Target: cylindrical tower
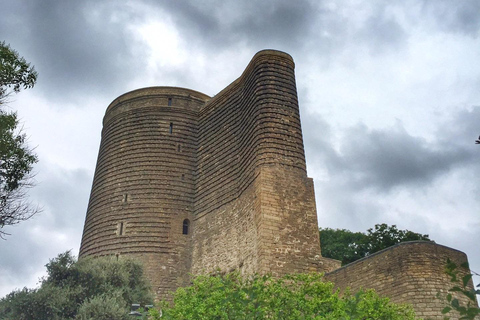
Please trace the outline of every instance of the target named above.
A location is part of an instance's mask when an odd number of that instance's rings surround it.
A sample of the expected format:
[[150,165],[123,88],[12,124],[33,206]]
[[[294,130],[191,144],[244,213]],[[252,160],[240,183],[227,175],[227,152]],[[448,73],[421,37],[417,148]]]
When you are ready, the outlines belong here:
[[166,297],[169,292],[186,283],[191,261],[190,239],[192,230],[193,210],[198,123],[198,109],[211,97],[193,90],[171,87],[151,87],[137,90],[124,94],[113,101],[107,109],[103,122],[102,138],[86,218],[80,251],[80,256],[127,255],[140,259],[144,264],[146,273],[158,298]]

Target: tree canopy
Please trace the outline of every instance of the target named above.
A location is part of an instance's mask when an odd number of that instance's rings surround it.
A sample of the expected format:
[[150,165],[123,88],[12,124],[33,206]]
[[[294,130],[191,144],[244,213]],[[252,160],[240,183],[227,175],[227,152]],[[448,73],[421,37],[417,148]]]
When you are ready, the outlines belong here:
[[132,303],[150,304],[153,300],[148,282],[143,273],[142,265],[130,259],[111,257],[75,259],[70,252],[66,252],[53,259],[46,265],[47,271],[47,276],[41,280],[41,286],[37,289],[27,289],[17,290],[12,292],[0,300],[0,319],[4,320],[17,319],[31,320],[96,319],[126,319]]
[[39,160],[27,143],[26,135],[19,128],[18,118],[16,112],[7,112],[3,109],[7,96],[13,92],[17,93],[22,89],[30,88],[34,86],[37,78],[37,74],[33,67],[21,57],[4,42],[0,42],[0,238],[7,234],[4,230],[5,226],[12,225],[28,219],[39,210],[31,206],[26,197],[26,188],[33,186],[31,173],[34,164]]
[[324,282],[321,274],[297,274],[276,278],[269,276],[256,276],[243,278],[237,272],[225,275],[201,276],[195,278],[191,286],[184,288],[179,288],[174,295],[174,305],[170,307],[168,303],[161,304],[162,318],[158,310],[149,310],[153,319],[215,319],[219,320],[224,319],[232,320],[237,319],[287,319],[291,320],[302,319],[367,319],[404,320],[415,319],[414,313],[411,307],[391,303],[389,299],[380,297],[372,290],[362,291],[355,294],[346,293],[342,295],[335,291],[332,283]]
[[320,228],[320,239],[322,256],[335,259],[342,261],[342,266],[389,247],[402,242],[420,240],[431,241],[428,235],[416,233],[408,230],[400,230],[394,225],[390,226],[386,224],[376,224],[374,228],[367,229],[367,233],[358,232],[354,232],[344,229]]

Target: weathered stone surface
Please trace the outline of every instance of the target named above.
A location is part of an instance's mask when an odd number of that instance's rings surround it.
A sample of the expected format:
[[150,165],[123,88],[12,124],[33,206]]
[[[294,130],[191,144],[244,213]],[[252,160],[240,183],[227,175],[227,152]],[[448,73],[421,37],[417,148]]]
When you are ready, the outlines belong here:
[[[467,256],[462,252],[432,242],[420,241],[412,241],[398,244],[347,265],[325,275],[326,280],[333,282],[342,291],[349,287],[354,292],[364,288],[373,288],[381,295],[389,297],[396,303],[411,303],[419,317],[434,319],[444,319],[441,311],[445,305],[445,301],[435,297],[439,291],[444,298],[453,284],[445,273],[447,257],[459,265],[468,260]],[[468,302],[461,294],[459,300]],[[450,319],[458,319],[453,315]],[[469,286],[473,288],[471,280]]]
[[[219,269],[225,272],[237,270],[244,274],[269,273],[276,275],[298,272],[331,272],[326,276],[340,287],[373,287],[400,302],[418,302],[417,308],[423,316],[438,306],[429,302],[439,288],[444,290],[448,284],[441,274],[440,261],[427,254],[426,245],[411,246],[404,252],[405,247],[399,247],[332,272],[340,267],[339,261],[321,257],[313,183],[307,176],[294,73],[294,62],[289,55],[278,51],[266,50],[256,54],[242,75],[213,98],[192,90],[173,87],[154,87],[135,90],[116,98],[107,109],[103,122],[102,139],[83,234],[80,256],[129,255],[143,261],[158,298],[168,298],[171,291],[190,282],[189,274],[211,273]],[[444,258],[450,254],[458,259],[457,252],[433,246]],[[425,272],[425,281],[411,276]]]

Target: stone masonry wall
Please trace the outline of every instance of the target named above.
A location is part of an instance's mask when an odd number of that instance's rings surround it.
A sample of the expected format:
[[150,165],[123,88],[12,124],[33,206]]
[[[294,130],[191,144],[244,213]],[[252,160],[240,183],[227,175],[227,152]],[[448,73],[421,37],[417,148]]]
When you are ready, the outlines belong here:
[[[361,289],[373,288],[381,295],[389,297],[393,302],[412,304],[418,317],[422,317],[426,319],[443,319],[441,312],[444,306],[444,301],[436,298],[437,292],[441,292],[443,297],[453,285],[444,271],[448,257],[459,265],[467,260],[466,255],[462,252],[431,242],[416,241],[401,243],[394,246],[352,263],[325,275],[325,279],[334,283],[336,287],[343,291],[349,286],[353,293]],[[473,282],[469,285],[473,288]]]
[[[211,273],[220,268],[223,273],[238,270],[243,274],[268,273],[275,275],[313,271],[328,272],[325,277],[343,291],[348,286],[354,291],[364,288],[375,288],[379,294],[391,297],[394,302],[412,303],[419,316],[441,319],[442,301],[435,299],[436,292],[446,292],[452,285],[443,272],[447,256],[459,263],[467,260],[462,252],[428,242],[403,243],[341,268],[339,261],[321,257],[313,184],[313,180],[307,177],[294,72],[294,63],[289,54],[265,49],[255,55],[241,76],[213,98],[193,90],[171,87],[144,88],[127,93],[114,100],[107,109],[103,123],[102,138],[85,223],[79,257],[110,255],[134,257],[142,261],[158,299],[170,299],[172,291],[189,283],[189,274]],[[188,233],[184,233],[184,222],[188,223]]]
[[268,164],[281,164],[300,168],[306,173],[305,161],[294,75],[294,64],[292,58],[287,54],[265,50],[257,53],[241,76],[202,107],[199,114],[199,147],[197,155],[197,177],[195,209],[197,215],[209,212],[237,198],[254,180],[256,167]]
[[227,204],[209,214],[197,216],[193,224],[194,232],[194,239],[192,243],[192,274],[198,274],[213,273],[219,270],[226,272],[237,270],[244,274],[252,274],[258,271],[258,239],[257,230],[255,224],[255,213],[258,208],[258,203],[256,193],[256,189],[253,184],[250,188],[247,188],[238,199]]
[[200,108],[199,131],[199,147],[197,157],[197,177],[195,205],[195,219],[193,239],[193,272],[203,271],[212,272],[217,266],[224,270],[246,269],[258,272],[272,272],[279,275],[288,273],[321,270],[319,240],[312,180],[307,178],[299,113],[296,91],[293,60],[287,54],[263,50],[254,57],[242,76]]
[[313,180],[307,177],[301,169],[274,165],[261,167],[258,179],[260,208],[256,215],[259,240],[259,271],[279,276],[290,273],[311,272],[328,272],[340,267],[340,262],[335,260],[321,257],[313,184]]
[[183,221],[187,219],[193,222],[193,214],[198,122],[198,109],[209,97],[193,90],[164,87],[138,89],[118,97],[108,108],[105,116],[100,149],[85,224],[79,256],[124,255],[137,257],[144,262],[146,275],[150,278],[155,293],[160,297],[164,297],[179,286],[188,283],[188,273],[190,269],[191,253],[190,246],[191,234],[183,235]]

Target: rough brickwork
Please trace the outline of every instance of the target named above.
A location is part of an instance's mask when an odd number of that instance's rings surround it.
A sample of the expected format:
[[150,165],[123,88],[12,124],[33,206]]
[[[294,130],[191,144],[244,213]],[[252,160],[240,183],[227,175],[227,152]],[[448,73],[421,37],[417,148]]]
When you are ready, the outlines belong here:
[[321,258],[312,179],[307,178],[294,72],[294,63],[290,56],[278,52],[264,51],[254,57],[242,76],[208,102],[200,110],[199,135],[199,148],[197,156],[197,180],[193,250],[193,272],[212,272],[216,266],[228,271],[234,269],[281,274],[295,272],[332,270],[331,262]]
[[[347,265],[325,275],[326,280],[333,282],[338,289],[345,290],[348,286],[355,292],[362,288],[373,288],[381,295],[387,296],[397,303],[407,303],[412,304],[418,316],[427,319],[441,319],[445,318],[440,312],[445,305],[445,301],[436,298],[437,293],[441,291],[443,298],[453,285],[449,278],[444,272],[448,257],[458,265],[468,260],[467,256],[462,252],[432,242],[416,241],[399,244]],[[463,296],[457,296],[460,300],[467,302]],[[470,280],[470,288],[473,288],[473,284]],[[453,315],[450,319],[458,319]]]
[[101,142],[80,252],[80,256],[89,255],[127,254],[141,256],[146,266],[146,272],[160,295],[164,295],[181,285],[187,283],[190,266],[190,249],[191,233],[186,236],[181,232],[184,219],[193,220],[193,212],[195,189],[195,156],[197,148],[198,109],[210,97],[188,89],[172,88],[145,88],[128,93],[117,98],[108,108],[105,116]]
[[[171,87],[144,88],[127,93],[114,100],[107,109],[103,123],[102,137],[79,256],[124,255],[136,257],[143,262],[158,298],[170,298],[169,293],[189,282],[189,274],[211,273],[218,268],[225,272],[237,270],[244,274],[265,273],[280,275],[296,272],[331,272],[326,276],[341,288],[351,284],[354,288],[371,285],[400,302],[413,302],[411,292],[416,292],[415,300],[420,301],[416,308],[426,316],[433,305],[427,301],[433,291],[448,285],[441,273],[439,261],[433,268],[433,257],[428,255],[424,245],[410,246],[406,253],[399,247],[340,269],[339,261],[321,257],[313,184],[312,179],[307,177],[294,72],[294,62],[289,55],[278,51],[266,50],[256,54],[241,76],[213,98],[193,90]],[[457,258],[458,251],[435,246],[442,258],[450,254]],[[411,285],[421,286],[418,290],[411,291]]]

